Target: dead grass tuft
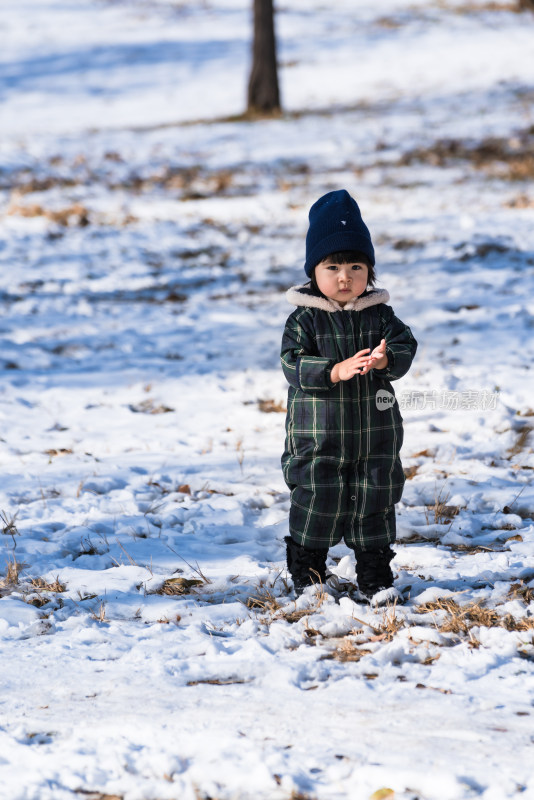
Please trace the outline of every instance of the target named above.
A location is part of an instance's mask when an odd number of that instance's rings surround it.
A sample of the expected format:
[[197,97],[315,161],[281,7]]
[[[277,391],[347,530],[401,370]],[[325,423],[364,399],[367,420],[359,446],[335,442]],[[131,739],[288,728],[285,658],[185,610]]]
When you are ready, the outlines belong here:
[[28,604],[40,608],[44,606],[50,602],[50,598],[46,596],[39,594],[31,594],[24,597],[24,601]]
[[[430,602],[417,607],[417,612],[422,614],[439,611],[444,611],[450,616],[441,624],[436,624],[437,629],[442,632],[471,636],[471,629],[477,627],[502,627],[509,631],[525,631],[534,629],[534,618],[529,617],[518,619],[509,614],[502,616],[494,609],[486,608],[482,601],[470,603],[462,607],[453,598],[444,598],[439,600]],[[477,646],[476,642],[473,638],[472,645]]]
[[314,609],[296,609],[292,611],[286,611],[284,610],[276,615],[275,619],[282,619],[289,623],[293,624],[310,615],[314,613]]
[[51,458],[53,457],[69,455],[73,453],[73,450],[68,448],[58,448],[60,449],[53,448],[49,448],[43,452]]
[[525,193],[521,192],[516,196],[512,198],[505,203],[505,206],[510,208],[521,209],[534,208],[534,198],[529,197],[529,195]]
[[98,791],[88,790],[82,788],[74,790],[76,794],[80,795],[87,800],[124,800],[123,796],[121,795],[102,793]]
[[12,560],[8,560],[6,566],[6,573],[4,578],[0,579],[0,595],[9,593],[13,588],[19,584],[19,574],[27,565],[26,563],[17,561],[16,557],[13,556]]
[[399,166],[408,166],[418,162],[443,167],[458,161],[470,162],[475,169],[484,170],[488,175],[513,182],[532,180],[534,176],[534,126],[530,126],[508,137],[488,137],[476,143],[452,139],[439,140],[428,147],[416,148],[404,154],[399,161]]
[[50,583],[41,578],[35,578],[31,580],[31,585],[35,590],[48,591],[56,593],[62,593],[66,591],[66,585],[61,583],[58,576],[57,576],[54,582]]
[[370,641],[391,641],[399,630],[401,630],[405,625],[405,620],[396,616],[396,600],[392,606],[384,610],[381,623],[377,626],[373,626],[374,634]]
[[491,547],[483,545],[447,543],[445,546],[450,550],[454,552],[458,552],[474,554],[493,552],[509,552],[511,548],[502,544],[493,546]]
[[338,647],[321,656],[319,660],[335,660],[343,663],[350,662],[358,662],[366,655],[371,654],[371,650],[360,647],[352,640],[348,638],[344,638]]
[[269,587],[261,587],[257,594],[249,597],[246,603],[247,608],[252,609],[257,609],[273,613],[277,611],[282,607],[277,598],[276,598]]
[[450,619],[440,626],[440,630],[443,632],[461,633],[468,634],[472,627],[498,627],[500,624],[500,618],[497,612],[493,609],[484,608],[480,603],[474,603],[464,607],[458,606],[455,610],[450,612]]
[[485,12],[501,12],[518,13],[520,10],[517,0],[505,2],[494,0],[489,0],[484,3],[465,2],[461,4],[455,4],[451,6],[443,0],[440,0],[439,6],[460,15],[471,14],[475,14]]
[[529,438],[534,429],[533,425],[525,424],[520,430],[513,446],[508,451],[507,456],[508,460],[522,453],[527,447]]
[[223,685],[243,684],[252,682],[248,679],[234,677],[232,678],[223,679],[217,678],[203,679],[188,681],[186,685],[189,686],[195,686],[204,684],[215,685]]
[[446,505],[450,495],[443,486],[435,498],[434,504],[426,507],[426,518],[427,524],[431,524],[432,521],[429,512],[433,512],[433,522],[436,524],[443,524],[450,523],[455,516],[459,513],[460,507],[456,506]]
[[95,620],[101,623],[107,622],[105,603],[101,601],[98,609],[94,610],[91,616]]
[[149,592],[149,594],[168,595],[180,595],[191,594],[196,587],[204,585],[204,581],[200,579],[191,579],[179,577],[166,579],[163,583],[161,587],[153,592]]
[[422,457],[426,457],[433,458],[435,454],[435,451],[431,449],[428,448],[413,454],[411,457],[413,458]]
[[16,545],[15,536],[20,535],[15,522],[18,512],[10,516],[4,511],[0,511],[0,525],[2,534],[12,536],[14,548]]
[[89,213],[86,207],[79,203],[57,210],[46,209],[41,204],[22,204],[13,199],[7,211],[8,215],[14,215],[29,218],[42,216],[57,224],[65,227],[69,226],[74,227],[84,227],[90,224]]
[[534,630],[534,617],[524,617],[518,619],[509,614],[502,617],[502,626],[509,631],[525,631]]
[[165,413],[170,413],[176,410],[163,404],[156,405],[152,398],[149,398],[137,404],[129,404],[129,409],[135,413],[143,413],[155,415]]
[[[322,606],[326,598],[326,594],[318,573],[316,573],[317,581],[315,585],[316,592],[314,605],[305,609],[295,609],[291,610],[283,608],[274,615],[273,619],[281,619],[291,624],[298,622],[302,619],[316,613]],[[308,627],[307,630],[311,631],[312,629]]]
[[527,605],[534,601],[534,588],[525,585],[523,581],[518,582],[520,583],[515,583],[510,586],[507,596],[511,599],[521,599]]
[[287,409],[282,403],[278,403],[272,399],[260,399],[258,403],[259,410],[265,413],[286,413]]

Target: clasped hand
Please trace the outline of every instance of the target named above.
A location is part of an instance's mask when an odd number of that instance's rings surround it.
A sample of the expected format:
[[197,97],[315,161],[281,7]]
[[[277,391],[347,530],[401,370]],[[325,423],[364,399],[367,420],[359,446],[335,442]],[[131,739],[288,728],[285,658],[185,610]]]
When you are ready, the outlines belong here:
[[386,352],[386,342],[383,338],[380,344],[370,352],[370,348],[363,349],[350,358],[338,363],[333,366],[331,373],[331,380],[334,383],[351,379],[355,374],[366,374],[371,368],[384,369],[388,363]]

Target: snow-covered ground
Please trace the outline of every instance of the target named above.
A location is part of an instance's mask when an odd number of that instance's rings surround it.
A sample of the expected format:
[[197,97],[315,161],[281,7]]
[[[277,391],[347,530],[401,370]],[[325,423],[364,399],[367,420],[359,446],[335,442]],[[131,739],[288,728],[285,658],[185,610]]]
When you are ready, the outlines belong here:
[[[167,1],[23,0],[0,7],[0,94],[2,105],[0,152],[0,448],[2,463],[0,542],[0,797],[12,800],[55,800],[116,797],[126,800],[368,800],[436,800],[534,798],[534,522],[533,449],[534,387],[534,15],[512,13],[512,3],[375,0],[371,2],[288,0],[277,11],[284,117],[254,122],[230,118],[242,112],[249,58],[250,2],[243,0]],[[375,239],[380,284],[389,290],[396,313],[412,327],[420,346],[412,371],[395,386],[406,425],[403,461],[409,479],[398,511],[399,539],[393,564],[406,603],[379,611],[314,590],[295,601],[285,570],[283,538],[287,532],[288,496],[280,470],[286,389],[278,359],[288,287],[302,281],[307,210],[320,193],[344,186],[357,198]],[[355,577],[350,552],[342,543],[331,551],[330,567],[348,581]]]

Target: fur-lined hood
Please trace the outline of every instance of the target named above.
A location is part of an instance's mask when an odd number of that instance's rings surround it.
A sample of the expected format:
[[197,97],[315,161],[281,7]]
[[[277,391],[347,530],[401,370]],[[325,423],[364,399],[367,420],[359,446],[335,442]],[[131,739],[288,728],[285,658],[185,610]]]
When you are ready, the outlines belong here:
[[360,311],[371,306],[389,302],[390,296],[386,289],[375,289],[367,290],[363,295],[349,300],[343,308],[335,301],[319,295],[312,289],[311,282],[301,286],[295,286],[289,289],[286,293],[286,298],[292,305],[317,308],[328,312],[343,311]]

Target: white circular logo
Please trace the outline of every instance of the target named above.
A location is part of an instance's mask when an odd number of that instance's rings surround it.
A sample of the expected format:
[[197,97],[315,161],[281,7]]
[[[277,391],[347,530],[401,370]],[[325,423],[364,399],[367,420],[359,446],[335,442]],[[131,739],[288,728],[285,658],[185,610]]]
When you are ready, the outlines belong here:
[[383,389],[379,389],[376,394],[376,405],[379,410],[385,410],[393,405],[395,401],[395,396],[391,393]]

